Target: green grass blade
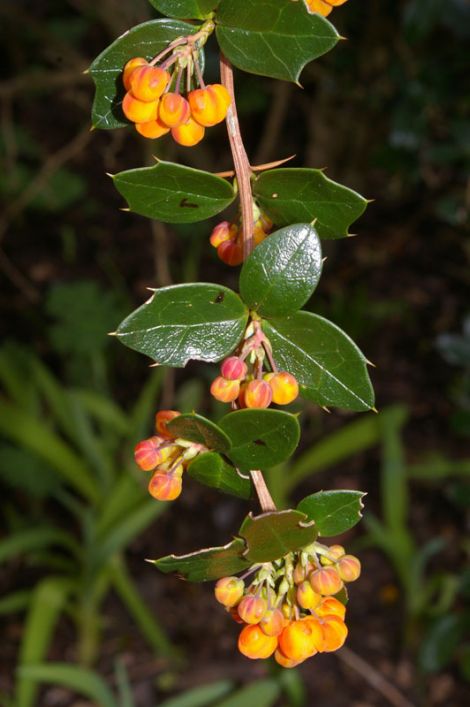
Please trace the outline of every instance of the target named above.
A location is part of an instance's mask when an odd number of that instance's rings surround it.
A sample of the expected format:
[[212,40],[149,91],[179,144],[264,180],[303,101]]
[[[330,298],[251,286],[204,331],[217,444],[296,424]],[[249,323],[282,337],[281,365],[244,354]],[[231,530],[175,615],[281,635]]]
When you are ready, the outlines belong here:
[[[211,707],[215,701],[220,699],[229,693],[233,688],[233,683],[226,681],[213,682],[214,683],[195,688],[184,692],[177,696],[164,701],[158,707]],[[247,702],[243,707],[252,707]]]
[[32,592],[29,590],[19,590],[10,594],[0,598],[0,616],[22,612],[27,608],[31,600]]
[[74,397],[91,416],[98,422],[111,429],[116,433],[120,435],[127,435],[130,427],[130,421],[123,411],[111,400],[104,396],[93,391],[81,389],[74,389],[72,392]]
[[237,691],[237,692],[221,702],[217,703],[217,707],[245,707],[252,705],[258,707],[272,707],[277,700],[281,689],[278,681],[270,679],[256,681],[250,684]]
[[[63,663],[42,663],[35,665],[25,666],[20,669],[21,678],[36,683],[46,683],[67,688],[72,691],[91,699],[96,707],[118,707],[115,698],[105,682],[98,674],[89,669]],[[24,707],[20,703],[17,707]]]
[[127,516],[134,508],[148,498],[146,490],[139,486],[136,480],[131,474],[123,473],[121,477],[117,480],[101,511],[97,526],[97,537],[104,536],[116,522],[121,522],[122,518]]
[[66,533],[49,527],[38,528],[17,531],[0,542],[0,563],[4,562],[13,557],[27,553],[29,554],[37,550],[54,545],[61,545],[74,552],[79,550],[78,545],[74,542],[73,538]]

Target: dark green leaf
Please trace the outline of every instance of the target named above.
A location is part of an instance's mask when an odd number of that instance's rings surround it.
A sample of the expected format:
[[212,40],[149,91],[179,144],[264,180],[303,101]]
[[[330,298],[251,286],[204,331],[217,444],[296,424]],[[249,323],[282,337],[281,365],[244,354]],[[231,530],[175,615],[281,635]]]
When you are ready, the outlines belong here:
[[160,160],[156,165],[122,172],[113,177],[114,185],[128,203],[130,210],[147,217],[169,223],[191,223],[207,219],[217,214],[231,204],[235,197],[234,189],[229,182],[208,172]]
[[152,5],[161,13],[169,17],[187,19],[205,19],[219,4],[220,0],[149,0]]
[[247,548],[245,556],[251,563],[275,561],[290,552],[298,550],[314,542],[317,536],[315,524],[309,521],[304,513],[294,510],[265,513],[255,517],[250,513],[245,519],[239,531],[239,535],[245,540]]
[[429,673],[438,672],[447,666],[451,661],[465,631],[465,624],[459,614],[455,613],[439,617],[431,626],[425,635],[421,646],[419,658],[420,665],[425,672]]
[[322,55],[335,46],[339,37],[334,27],[326,20],[318,14],[309,15],[303,2],[289,2],[285,0],[244,0],[242,12],[239,0],[222,0],[217,15],[217,38],[222,51],[235,66],[247,72],[297,82],[304,66],[310,61]]
[[365,494],[359,491],[347,490],[339,490],[337,491],[320,491],[305,498],[298,504],[297,509],[306,514],[309,520],[313,520],[320,536],[328,537],[341,534],[358,523],[362,516],[361,512],[363,507],[362,499]]
[[234,350],[243,334],[246,325],[248,313],[240,298],[232,291],[222,286],[204,283],[197,283],[168,287],[155,291],[150,300],[126,318],[119,326],[117,334],[122,343],[154,359],[159,364],[183,368],[190,359],[211,362],[220,360]]
[[269,468],[287,459],[293,452],[298,444],[300,436],[300,428],[297,418],[293,415],[282,411],[270,410],[247,409],[233,412],[225,416],[220,422],[220,426],[230,437],[232,445],[228,455],[232,462],[243,471]]
[[196,582],[213,581],[221,577],[233,575],[247,568],[251,563],[241,556],[245,549],[245,544],[242,539],[237,538],[225,546],[205,549],[181,556],[172,555],[151,561],[161,571],[166,574],[175,573],[185,580]]
[[343,586],[343,587],[334,597],[339,601],[346,606],[348,603],[349,599],[348,590],[346,586]]
[[327,178],[321,170],[297,168],[284,168],[264,172],[254,181],[253,192],[261,207],[278,226],[299,222],[313,222],[320,238],[333,239],[347,236],[350,225],[362,215],[367,205],[367,200],[354,191]]
[[165,48],[170,42],[179,37],[195,33],[199,27],[179,21],[164,19],[150,21],[136,26],[117,39],[96,58],[91,65],[89,71],[96,85],[96,92],[92,112],[92,121],[93,127],[103,129],[112,129],[125,126],[130,123],[125,119],[120,107],[125,90],[122,84],[121,75],[125,65],[132,57],[141,56],[151,59]]
[[205,446],[209,449],[221,452],[226,452],[230,449],[231,443],[229,437],[216,424],[200,415],[193,413],[185,413],[172,420],[168,425],[168,429],[176,436]]
[[374,394],[367,370],[365,357],[352,340],[338,327],[320,316],[307,312],[299,312],[290,317],[263,322],[263,329],[272,344],[274,360],[281,370],[287,370],[296,377],[300,385],[303,397],[324,406],[333,406],[358,411],[370,410],[374,404]]
[[251,498],[252,494],[252,484],[250,478],[242,478],[233,466],[229,464],[218,454],[214,452],[209,452],[197,456],[193,462],[188,466],[188,474],[201,483],[210,487],[215,488],[232,495],[245,499]]
[[279,230],[271,235],[255,249],[243,265],[240,276],[240,295],[249,308],[257,310],[262,316],[273,317],[290,314],[301,308],[310,297],[316,287],[320,277],[322,266],[322,258],[320,242],[315,229],[307,224],[296,224]]

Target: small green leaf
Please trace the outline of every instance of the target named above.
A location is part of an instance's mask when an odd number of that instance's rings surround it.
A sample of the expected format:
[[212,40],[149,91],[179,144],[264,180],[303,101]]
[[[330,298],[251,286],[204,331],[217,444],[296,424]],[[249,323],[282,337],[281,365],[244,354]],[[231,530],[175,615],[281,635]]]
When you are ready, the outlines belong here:
[[218,489],[223,492],[245,499],[251,498],[252,494],[252,484],[250,478],[242,478],[235,468],[229,464],[218,454],[214,452],[209,452],[197,456],[188,467],[188,471],[189,475],[199,482],[207,486]]
[[222,0],[217,13],[217,38],[222,51],[234,65],[245,71],[264,76],[297,82],[304,66],[309,62],[327,52],[335,46],[339,37],[334,27],[326,20],[318,14],[309,14],[303,2],[291,2],[284,0],[244,0],[242,13],[240,9],[240,0]]
[[365,357],[353,341],[338,327],[320,316],[307,312],[299,312],[287,318],[263,321],[262,326],[273,347],[273,357],[280,370],[287,370],[296,377],[301,387],[302,396],[323,406],[333,406],[358,411],[370,410],[374,405],[374,394],[367,370]]
[[221,0],[149,0],[150,4],[162,14],[169,17],[185,19],[206,19],[211,12],[216,8]]
[[298,550],[314,542],[317,536],[317,531],[314,524],[308,520],[305,514],[296,510],[283,511],[266,513],[255,517],[250,513],[245,519],[239,531],[239,535],[245,540],[247,549],[244,555],[251,563],[275,561],[290,552]]
[[238,296],[232,291],[222,286],[204,283],[196,283],[173,286],[156,290],[151,299],[126,318],[118,327],[117,337],[127,346],[151,357],[159,364],[183,368],[189,360],[200,360],[208,362],[218,361],[235,349],[243,334],[247,320],[248,312]]
[[348,236],[349,226],[364,213],[368,201],[356,192],[333,181],[326,177],[322,170],[301,168],[284,168],[263,172],[253,184],[253,192],[260,206],[278,226],[299,222],[313,222],[320,238],[334,239]]
[[114,178],[114,184],[119,192],[126,200],[131,211],[141,215],[168,223],[191,223],[207,219],[217,214],[229,206],[235,198],[234,189],[229,182],[208,172],[160,160],[155,166],[134,169],[118,173]]
[[208,449],[226,453],[230,449],[231,443],[229,437],[216,424],[200,415],[193,413],[185,413],[172,420],[168,425],[168,429],[176,436],[206,446]]
[[339,490],[337,491],[321,491],[308,496],[298,504],[297,509],[306,514],[309,520],[313,520],[320,536],[328,537],[338,535],[348,530],[358,523],[362,516],[363,505],[362,500],[365,494],[359,491],[347,490]]
[[240,276],[240,295],[250,309],[254,309],[263,316],[270,317],[284,316],[294,312],[302,307],[312,294],[319,280],[322,267],[322,258],[320,242],[315,229],[307,224],[295,224],[282,229],[272,234],[255,249],[243,265]]
[[196,582],[213,581],[221,577],[233,575],[249,567],[250,562],[241,556],[245,549],[245,544],[242,539],[236,538],[225,546],[205,549],[181,556],[170,555],[156,560],[150,561],[161,571],[166,574],[175,573],[185,580]]
[[221,428],[227,433],[231,440],[232,446],[227,455],[236,466],[243,471],[269,468],[286,460],[294,451],[298,444],[300,436],[300,429],[298,421],[294,415],[276,410],[245,409],[232,412],[225,416],[219,423]]
[[111,129],[122,127],[129,125],[122,112],[120,107],[125,90],[122,84],[121,76],[125,64],[133,57],[142,56],[149,59],[161,52],[172,41],[179,37],[192,34],[198,31],[199,27],[175,20],[161,19],[151,21],[135,26],[117,39],[96,58],[91,65],[89,71],[96,85],[96,92],[92,112],[92,123],[94,128]]

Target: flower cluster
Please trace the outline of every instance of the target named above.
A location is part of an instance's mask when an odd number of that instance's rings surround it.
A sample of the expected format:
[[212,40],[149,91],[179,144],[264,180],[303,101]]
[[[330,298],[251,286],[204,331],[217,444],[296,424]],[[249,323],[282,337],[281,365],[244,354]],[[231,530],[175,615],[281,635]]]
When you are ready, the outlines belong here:
[[[244,258],[243,249],[243,237],[242,228],[240,224],[223,221],[215,226],[210,237],[210,242],[213,247],[217,249],[217,254],[220,260],[231,266],[237,266],[241,264]],[[254,245],[259,245],[270,233],[273,227],[273,223],[266,215],[262,213],[254,205],[253,237]]]
[[[335,595],[344,590],[344,584],[355,580],[360,576],[361,566],[359,560],[351,555],[346,555],[343,547],[338,545],[327,547],[315,542],[300,552],[292,553],[277,561],[255,566],[241,579],[235,576],[220,578],[215,587],[215,598],[223,605],[237,623],[244,624],[238,639],[238,647],[241,653],[251,659],[267,658],[273,655],[281,667],[292,668],[318,653],[335,651],[344,644],[348,632],[345,622],[346,607]],[[244,578],[256,572],[250,584],[246,586]]]
[[[293,375],[285,371],[278,371],[272,356],[271,346],[258,321],[254,321],[249,324],[239,355],[231,356],[223,361],[220,368],[220,375],[212,382],[210,390],[214,398],[221,402],[230,403],[237,408],[267,408],[273,403],[280,405],[286,405],[292,403],[299,395],[299,384]],[[271,370],[265,372],[263,368],[266,357]]]
[[[231,102],[230,96],[226,88],[220,84],[205,85],[198,61],[198,51],[194,37],[190,36],[185,40],[177,40],[159,55],[150,61],[142,57],[134,57],[127,62],[123,70],[122,79],[126,92],[122,104],[122,109],[127,119],[134,123],[137,131],[145,137],[155,139],[170,132],[174,140],[181,145],[190,146],[198,144],[203,138],[207,127],[211,127],[224,120]],[[185,96],[181,91],[182,77],[186,72],[186,85]],[[198,87],[191,90],[194,78]],[[169,53],[160,66],[156,64]]]
[[343,4],[348,0],[305,0],[309,12],[313,13],[317,13],[325,17],[329,15],[334,8]]
[[156,413],[155,426],[157,434],[138,443],[134,450],[135,461],[142,470],[153,472],[148,487],[150,495],[161,501],[172,501],[180,496],[182,489],[182,475],[189,463],[199,454],[208,450],[203,445],[194,443],[174,436],[168,429],[167,424],[181,413],[170,410],[164,410]]

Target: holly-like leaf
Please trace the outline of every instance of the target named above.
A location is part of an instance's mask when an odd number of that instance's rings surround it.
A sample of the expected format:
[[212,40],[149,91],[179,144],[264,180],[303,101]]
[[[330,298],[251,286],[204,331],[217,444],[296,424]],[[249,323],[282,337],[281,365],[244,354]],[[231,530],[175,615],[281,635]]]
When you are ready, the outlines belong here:
[[149,0],[154,7],[165,16],[176,18],[191,19],[205,19],[219,4],[220,0]]
[[220,285],[201,283],[195,283],[168,287],[157,290],[148,301],[125,319],[120,325],[116,333],[122,343],[154,359],[158,364],[176,367],[184,367],[189,360],[199,360],[209,362],[219,361],[234,350],[243,334],[247,321],[248,311],[236,293]]
[[240,276],[240,295],[250,309],[254,309],[263,316],[270,317],[285,316],[298,310],[310,297],[318,283],[322,267],[322,258],[320,242],[315,229],[307,224],[295,224],[279,230],[271,235],[255,249],[243,265]]
[[250,566],[250,562],[242,556],[246,546],[242,539],[236,538],[225,546],[209,548],[180,556],[171,555],[155,560],[149,560],[161,571],[166,574],[175,573],[185,580],[196,582],[213,581],[225,576],[229,576],[238,573]]
[[329,537],[338,535],[348,530],[358,523],[362,516],[363,505],[362,500],[365,494],[361,492],[352,490],[334,490],[332,491],[321,491],[308,496],[298,504],[297,509],[306,514],[309,520],[313,520],[320,536]]
[[269,468],[284,461],[291,456],[298,444],[300,436],[300,427],[296,416],[282,411],[275,410],[245,409],[230,413],[220,420],[219,425],[227,434],[231,440],[232,446],[227,455],[230,459],[240,470],[245,471]]
[[188,466],[188,473],[200,483],[213,488],[218,489],[223,492],[245,499],[251,498],[252,494],[252,484],[250,478],[242,478],[235,468],[229,464],[218,454],[213,451],[198,455]]
[[251,512],[245,519],[239,531],[239,535],[245,540],[247,548],[244,555],[251,563],[268,562],[278,559],[290,552],[298,550],[314,542],[318,534],[314,523],[310,522],[304,513],[294,510],[268,512],[254,518]]
[[297,378],[304,398],[311,400],[322,406],[331,406],[358,411],[370,410],[374,405],[374,394],[367,370],[365,357],[356,345],[344,332],[331,322],[317,315],[307,312],[300,312],[283,319],[264,320],[261,325],[273,348],[273,357],[280,370],[287,370]]
[[136,26],[119,37],[96,58],[90,66],[89,71],[96,86],[96,92],[92,112],[92,127],[103,129],[113,129],[129,125],[122,112],[121,105],[125,92],[122,82],[122,72],[126,63],[133,57],[142,56],[150,60],[164,49],[171,42],[179,37],[192,34],[198,31],[198,27],[179,21],[166,19],[148,21]]
[[121,172],[113,177],[114,185],[127,202],[130,210],[141,215],[168,223],[191,223],[207,219],[219,213],[232,203],[236,195],[231,183],[208,172],[160,160],[155,166],[139,168]]
[[230,439],[224,431],[213,422],[198,414],[194,413],[184,413],[170,421],[167,426],[171,433],[178,437],[206,446],[208,449],[223,452],[229,451],[231,444]]
[[327,178],[321,170],[298,168],[283,168],[264,172],[254,181],[253,192],[261,207],[278,226],[304,221],[313,222],[320,238],[331,239],[341,238],[348,235],[350,225],[362,215],[367,205],[367,200],[358,193]]
[[297,82],[304,66],[310,61],[324,54],[335,46],[339,37],[334,27],[325,19],[317,14],[309,14],[303,2],[294,2],[287,0],[243,0],[242,8],[239,0],[221,0],[217,15],[217,38],[222,51],[235,66],[247,72],[270,77]]

